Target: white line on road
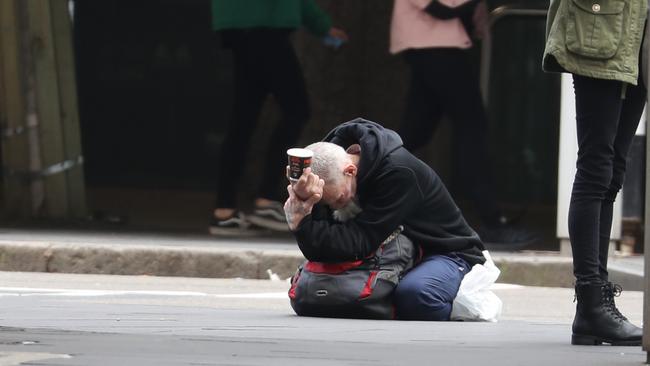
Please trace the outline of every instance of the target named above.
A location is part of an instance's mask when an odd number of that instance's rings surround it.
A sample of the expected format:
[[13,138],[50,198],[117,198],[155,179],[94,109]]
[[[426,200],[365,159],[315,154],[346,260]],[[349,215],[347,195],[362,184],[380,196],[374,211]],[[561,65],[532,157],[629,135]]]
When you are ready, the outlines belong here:
[[[0,297],[15,296],[52,296],[75,297],[125,296],[133,295],[142,296],[158,296],[181,297],[201,297],[224,298],[266,299],[284,299],[288,298],[287,292],[244,293],[226,294],[212,294],[203,292],[181,291],[150,291],[142,290],[138,291],[130,290],[99,290],[77,289],[36,288],[19,287],[0,287]],[[491,290],[511,290],[524,288],[524,286],[518,285],[497,283],[491,286]]]
[[71,355],[65,354],[40,353],[32,352],[0,352],[0,366],[12,366],[21,365],[27,362],[46,360],[61,358],[68,359],[73,357]]
[[120,290],[97,290],[75,289],[30,288],[22,287],[0,287],[0,297],[7,296],[54,296],[77,297],[121,296],[137,295],[144,296],[159,296],[182,297],[204,297],[227,298],[258,298],[262,299],[277,298],[288,298],[287,292],[257,293],[223,294],[212,294],[201,292],[179,291],[142,291]]

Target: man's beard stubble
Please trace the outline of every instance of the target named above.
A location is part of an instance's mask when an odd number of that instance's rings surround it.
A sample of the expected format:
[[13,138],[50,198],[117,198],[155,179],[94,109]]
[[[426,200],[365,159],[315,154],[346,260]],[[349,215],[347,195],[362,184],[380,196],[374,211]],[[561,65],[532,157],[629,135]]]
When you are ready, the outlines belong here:
[[345,222],[357,216],[362,210],[354,198],[344,207],[340,209],[334,210],[333,215],[334,219],[340,222]]

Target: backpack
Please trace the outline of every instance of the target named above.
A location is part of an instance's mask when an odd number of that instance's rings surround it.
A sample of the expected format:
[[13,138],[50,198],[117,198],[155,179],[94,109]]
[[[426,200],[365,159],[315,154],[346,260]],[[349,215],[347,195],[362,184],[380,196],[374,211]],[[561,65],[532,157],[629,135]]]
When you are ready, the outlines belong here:
[[401,234],[403,228],[401,226],[386,239],[373,254],[364,259],[350,262],[328,263],[307,261],[300,266],[292,278],[289,292],[290,304],[298,316],[379,319],[395,319],[395,313],[392,300],[392,293],[402,276],[414,266],[416,258],[420,254],[413,243],[405,236]]

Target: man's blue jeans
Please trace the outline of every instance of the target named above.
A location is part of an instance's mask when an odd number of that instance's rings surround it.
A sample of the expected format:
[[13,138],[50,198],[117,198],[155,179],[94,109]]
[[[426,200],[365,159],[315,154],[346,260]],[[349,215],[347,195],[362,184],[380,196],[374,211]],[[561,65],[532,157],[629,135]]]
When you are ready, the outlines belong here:
[[445,321],[449,320],[452,308],[452,304],[464,276],[471,269],[468,263],[454,254],[448,255],[432,255],[426,257],[402,279],[395,290],[394,299],[398,319],[405,320],[416,320]]

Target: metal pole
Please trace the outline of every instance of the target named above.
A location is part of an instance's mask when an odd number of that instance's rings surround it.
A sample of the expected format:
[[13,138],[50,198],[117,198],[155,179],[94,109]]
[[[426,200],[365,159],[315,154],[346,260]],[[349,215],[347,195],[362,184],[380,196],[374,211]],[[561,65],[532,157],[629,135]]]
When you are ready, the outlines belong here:
[[[644,271],[645,289],[643,293],[643,348],[646,352],[646,363],[650,365],[650,150],[648,147],[648,128],[650,128],[650,114],[647,107],[650,103],[646,105],[646,127],[645,180],[645,193],[644,233]],[[645,73],[644,81],[647,89],[650,76],[650,51],[648,35],[650,30],[646,28],[646,32],[644,36],[643,49],[641,53],[643,67],[640,71]],[[650,94],[646,97],[650,98]]]
[[[26,125],[28,133],[29,153],[29,169],[32,171],[40,171],[42,166],[39,128],[39,119],[36,98],[36,86],[33,50],[33,40],[30,29],[30,18],[29,7],[26,1],[17,1],[19,29],[20,33],[20,56],[23,66],[22,71],[22,88],[24,95],[26,112],[25,110]],[[33,180],[30,184],[32,198],[31,202],[32,216],[40,216],[45,197],[45,188],[42,180]]]
[[[643,350],[646,351],[646,363],[650,365],[650,193],[650,150],[647,146],[648,142],[646,134],[645,177],[645,189],[646,193],[645,198],[645,210],[644,219],[645,223],[644,236],[644,272],[645,288],[643,294]],[[646,112],[646,131],[650,126],[650,114]]]
[[[643,350],[646,351],[646,363],[650,365],[650,148],[648,148],[648,134],[646,133],[645,172],[645,201],[644,226],[645,224],[644,233],[644,271],[645,289],[643,293]],[[648,85],[648,79],[650,79],[650,62],[647,62],[650,55],[650,49],[646,48],[645,40],[642,55],[646,59],[646,63],[643,63],[646,74],[646,88]],[[650,128],[650,114],[646,108],[646,131]],[[648,38],[648,30],[646,30],[645,38]]]

